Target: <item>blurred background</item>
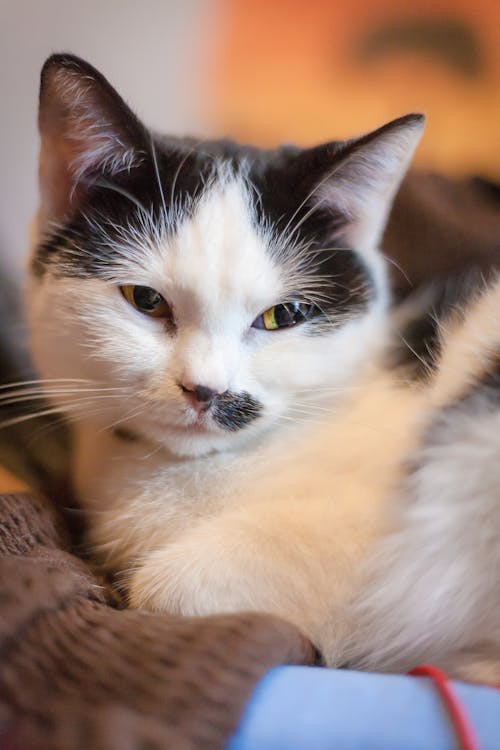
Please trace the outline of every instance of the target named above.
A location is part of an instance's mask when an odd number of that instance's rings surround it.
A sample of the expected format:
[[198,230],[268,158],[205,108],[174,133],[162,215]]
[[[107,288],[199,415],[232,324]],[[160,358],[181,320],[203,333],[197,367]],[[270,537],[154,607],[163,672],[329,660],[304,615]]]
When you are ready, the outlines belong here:
[[281,141],[307,144],[359,134],[408,111],[425,111],[429,117],[426,135],[417,155],[418,165],[455,175],[478,174],[500,179],[500,0],[436,0],[410,3],[401,0],[219,0],[0,0],[0,92],[2,104],[0,150],[0,249],[2,273],[20,280],[27,249],[28,222],[36,207],[36,106],[39,70],[45,58],[53,51],[71,51],[86,58],[102,71],[149,126],[163,131],[201,135],[225,135],[270,146]]

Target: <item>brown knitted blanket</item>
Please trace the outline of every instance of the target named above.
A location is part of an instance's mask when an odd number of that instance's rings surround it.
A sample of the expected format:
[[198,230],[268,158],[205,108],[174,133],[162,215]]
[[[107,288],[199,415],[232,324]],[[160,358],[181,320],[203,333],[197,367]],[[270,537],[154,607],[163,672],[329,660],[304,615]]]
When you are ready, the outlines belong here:
[[204,750],[222,748],[232,732],[257,680],[273,666],[286,663],[309,663],[313,657],[311,645],[291,626],[271,616],[252,614],[198,618],[170,617],[117,608],[109,591],[101,585],[82,561],[68,551],[65,526],[46,503],[27,493],[0,494],[0,750]]

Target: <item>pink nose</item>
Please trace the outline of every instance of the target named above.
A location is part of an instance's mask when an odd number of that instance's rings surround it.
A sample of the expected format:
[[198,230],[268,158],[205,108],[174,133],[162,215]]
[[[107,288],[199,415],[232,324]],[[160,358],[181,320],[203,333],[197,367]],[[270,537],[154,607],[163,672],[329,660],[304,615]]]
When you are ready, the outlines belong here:
[[191,402],[194,407],[201,410],[203,409],[207,409],[218,394],[218,391],[203,385],[195,385],[187,384],[189,385],[180,384],[181,389]]

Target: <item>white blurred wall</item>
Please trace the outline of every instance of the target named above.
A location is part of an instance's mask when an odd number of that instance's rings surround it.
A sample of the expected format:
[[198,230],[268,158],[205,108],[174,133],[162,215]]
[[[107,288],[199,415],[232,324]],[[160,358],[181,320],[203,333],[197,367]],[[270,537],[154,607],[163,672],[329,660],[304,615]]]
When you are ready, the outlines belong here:
[[27,228],[37,204],[37,157],[38,143],[36,120],[39,72],[45,58],[53,52],[70,51],[85,58],[103,72],[143,120],[154,129],[167,132],[203,134],[207,129],[205,123],[207,110],[203,97],[203,72],[215,42],[217,2],[212,0],[0,0],[0,272],[11,274],[17,280],[21,279],[27,248]]

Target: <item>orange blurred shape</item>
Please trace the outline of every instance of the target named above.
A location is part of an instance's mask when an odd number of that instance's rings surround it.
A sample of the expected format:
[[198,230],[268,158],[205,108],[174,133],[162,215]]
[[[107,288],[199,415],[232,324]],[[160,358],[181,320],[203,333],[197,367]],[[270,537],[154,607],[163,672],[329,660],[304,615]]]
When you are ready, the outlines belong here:
[[426,136],[417,156],[420,164],[455,173],[475,171],[500,178],[500,0],[440,0],[412,5],[400,0],[335,2],[331,0],[222,0],[220,45],[210,77],[215,128],[236,138],[267,145],[285,141],[306,144],[351,136],[368,130],[405,112],[422,111],[429,115]]

